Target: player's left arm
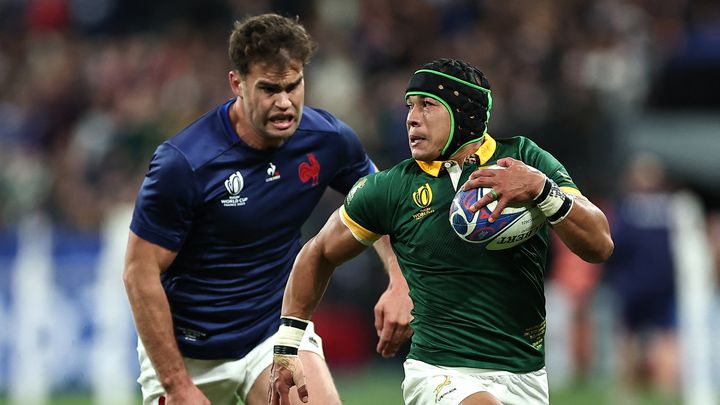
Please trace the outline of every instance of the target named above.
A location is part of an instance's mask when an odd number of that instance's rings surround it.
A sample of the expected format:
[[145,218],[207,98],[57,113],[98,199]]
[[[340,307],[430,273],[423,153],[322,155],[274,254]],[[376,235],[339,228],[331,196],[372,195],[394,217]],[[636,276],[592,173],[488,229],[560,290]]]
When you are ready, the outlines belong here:
[[[596,263],[604,262],[612,253],[614,246],[610,233],[608,221],[603,212],[575,189],[561,189],[543,173],[519,160],[511,158],[501,158],[496,163],[506,169],[481,169],[472,173],[469,180],[463,185],[464,188],[489,187],[494,190],[498,201],[490,220],[494,221],[504,208],[513,203],[535,202],[547,217],[549,222],[560,238],[572,252],[587,262]],[[493,201],[494,196],[489,193],[478,200],[473,207],[476,211]]]
[[305,328],[327,287],[330,279],[336,267],[356,256],[366,249],[367,245],[359,242],[342,222],[339,214],[336,210],[330,217],[319,233],[305,244],[297,256],[285,290],[281,313],[281,326],[275,343],[269,391],[269,400],[272,405],[290,404],[289,397],[289,390],[294,385],[298,387],[297,394],[305,403],[310,395],[306,386],[303,365],[297,353]]
[[[379,298],[374,308],[376,332],[379,340],[375,350],[384,357],[391,357],[395,355],[402,344],[410,338],[412,334],[410,323],[412,319],[411,311],[413,307],[406,281],[400,270],[396,257],[390,245],[389,236],[384,236],[374,243],[373,247],[381,260],[389,277],[387,288]],[[350,166],[333,180],[332,187],[340,191],[349,190],[352,185],[356,183],[358,176],[364,176],[378,171],[377,167],[367,155],[356,134],[348,125],[338,120],[338,131],[344,143],[345,160]]]
[[282,316],[289,316],[301,319],[309,319],[322,298],[331,276],[335,268],[358,255],[368,247],[357,240],[346,226],[341,222],[339,212],[335,211],[317,235],[310,239],[303,247],[297,256],[285,290],[282,308]]
[[573,200],[572,206],[566,217],[552,226],[560,238],[571,251],[584,260],[591,263],[600,263],[606,261],[612,253],[614,246],[610,232],[607,218],[601,210],[585,197],[581,195],[572,196]]
[[379,340],[375,350],[384,357],[391,357],[395,355],[402,344],[412,336],[412,330],[409,325],[413,318],[411,314],[413,303],[410,297],[407,282],[402,274],[396,257],[390,245],[389,236],[385,235],[375,242],[373,246],[384,265],[389,277],[388,286],[379,299],[374,309],[376,330]]

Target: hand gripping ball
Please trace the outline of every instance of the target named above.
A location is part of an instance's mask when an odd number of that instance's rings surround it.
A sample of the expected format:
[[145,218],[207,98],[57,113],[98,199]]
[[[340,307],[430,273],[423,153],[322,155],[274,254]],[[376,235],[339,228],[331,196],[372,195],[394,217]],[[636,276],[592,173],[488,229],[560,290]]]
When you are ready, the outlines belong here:
[[449,214],[449,221],[456,234],[464,241],[483,245],[489,250],[502,250],[516,246],[535,235],[544,224],[546,218],[538,208],[531,203],[525,205],[507,206],[494,223],[490,223],[488,219],[497,205],[497,201],[492,202],[474,213],[468,209],[484,195],[491,192],[491,188],[478,188],[457,192],[452,202]]

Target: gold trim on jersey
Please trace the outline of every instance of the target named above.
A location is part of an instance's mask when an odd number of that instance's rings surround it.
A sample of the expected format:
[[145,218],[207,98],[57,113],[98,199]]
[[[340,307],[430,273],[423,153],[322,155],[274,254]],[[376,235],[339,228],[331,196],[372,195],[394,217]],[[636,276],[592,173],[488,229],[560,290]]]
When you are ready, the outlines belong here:
[[581,192],[577,189],[572,187],[564,186],[563,186],[559,188],[564,192],[571,195],[576,196],[584,197]]
[[479,159],[479,165],[483,165],[488,162],[495,152],[497,148],[496,141],[488,134],[490,133],[485,133],[484,140],[479,148],[475,153]]
[[[492,157],[497,148],[496,141],[486,132],[480,146],[474,154],[479,158],[479,165],[483,165]],[[422,161],[416,160],[416,162],[423,171],[434,177],[438,177],[444,161],[434,161],[430,163]]]
[[382,236],[366,229],[353,220],[347,213],[344,206],[341,206],[339,212],[340,218],[342,222],[351,232],[355,238],[357,240],[364,245],[370,246]]
[[416,160],[417,163],[423,171],[430,175],[434,177],[438,177],[443,162],[439,161],[434,161],[431,163]]

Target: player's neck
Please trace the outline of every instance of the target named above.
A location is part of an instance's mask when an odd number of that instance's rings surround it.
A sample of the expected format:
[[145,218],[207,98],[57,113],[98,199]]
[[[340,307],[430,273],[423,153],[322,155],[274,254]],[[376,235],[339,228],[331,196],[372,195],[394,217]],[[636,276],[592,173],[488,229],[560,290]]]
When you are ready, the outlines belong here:
[[462,167],[464,162],[467,157],[475,153],[480,147],[483,143],[486,137],[482,137],[481,139],[475,142],[468,144],[463,147],[449,159],[454,161]]

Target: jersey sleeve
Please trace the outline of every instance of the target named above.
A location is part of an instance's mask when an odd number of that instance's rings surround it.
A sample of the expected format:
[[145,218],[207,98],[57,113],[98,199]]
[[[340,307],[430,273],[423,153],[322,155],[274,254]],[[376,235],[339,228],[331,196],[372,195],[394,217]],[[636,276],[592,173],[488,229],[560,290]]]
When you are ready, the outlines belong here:
[[193,170],[183,155],[171,145],[165,143],[160,145],[153,156],[149,169],[139,190],[130,227],[133,232],[143,239],[174,251],[178,251],[182,245],[192,225],[193,213],[193,208],[196,192]]
[[346,195],[351,188],[360,178],[369,174],[377,172],[377,168],[367,155],[357,135],[348,125],[338,119],[336,123],[341,142],[340,151],[344,164],[330,183],[330,187]]
[[551,179],[565,192],[572,195],[582,195],[578,187],[574,182],[565,167],[550,153],[539,146],[528,138],[524,138],[522,155],[523,155],[522,161],[544,173],[547,177]]
[[340,209],[341,220],[359,242],[369,246],[383,235],[388,233],[389,210],[386,206],[387,202],[386,184],[382,181],[381,173],[375,173],[362,178],[353,187],[347,195],[343,205]]

